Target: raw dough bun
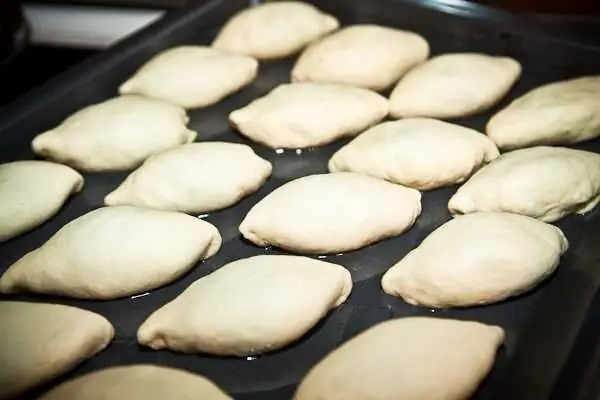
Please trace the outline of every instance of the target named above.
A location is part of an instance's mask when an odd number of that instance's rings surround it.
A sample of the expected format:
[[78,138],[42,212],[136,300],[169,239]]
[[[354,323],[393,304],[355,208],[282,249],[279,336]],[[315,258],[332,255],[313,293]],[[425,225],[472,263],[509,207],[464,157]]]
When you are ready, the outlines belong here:
[[516,213],[536,218],[546,222],[553,222],[571,213],[584,214],[592,210],[600,200],[600,154],[579,150],[565,148],[540,146],[506,153],[479,171],[464,184],[449,201],[449,210],[454,214],[465,214],[484,211],[499,211]]
[[493,116],[488,123],[486,128],[488,136],[502,149],[512,149],[544,144],[568,144],[580,142],[595,138],[600,137],[600,76],[590,76],[581,78],[548,84],[537,88],[516,99],[508,106]]
[[204,142],[187,144],[166,152],[153,156],[146,160],[142,166],[131,174],[119,187],[105,197],[105,205],[120,205],[124,204],[189,213],[205,213],[229,207],[260,188],[272,172],[271,164],[257,155],[248,145],[220,142]]
[[114,330],[110,322],[98,314],[78,308],[53,304],[1,301],[0,306],[0,399],[7,399],[69,371],[84,360],[89,358],[104,349],[113,338]]
[[221,237],[214,226],[197,218],[180,213],[125,206],[117,206],[97,209],[71,221],[39,248],[27,254],[10,267],[0,279],[0,293],[16,293],[25,291],[87,299],[112,299],[148,291],[173,281],[193,267],[198,261],[214,255],[221,246]]
[[280,85],[265,96],[254,101],[245,107],[232,112],[229,117],[231,124],[244,135],[254,141],[273,148],[302,148],[322,146],[345,136],[353,136],[378,122],[388,115],[388,100],[374,92],[365,89],[329,84],[298,83]]
[[213,43],[212,47],[234,53],[255,57],[259,59],[273,59],[286,57],[299,51],[311,42],[316,40],[339,27],[339,22],[333,16],[323,13],[311,4],[294,1],[280,1],[280,2],[261,4],[244,10],[236,14],[226,23]]
[[182,370],[161,366],[141,364],[137,365],[123,366],[109,368],[94,372],[62,384],[41,397],[40,400],[107,400],[111,399],[146,400],[163,400],[167,399],[182,400],[188,399],[211,400],[231,400],[231,398],[223,392],[213,383],[202,376]]
[[335,350],[315,366],[302,381],[295,395],[294,400],[348,399],[359,400],[400,399],[439,400],[463,400],[469,398],[492,368],[497,350],[504,340],[504,332],[502,328],[476,322],[420,317],[410,317],[383,322],[358,335]]
[[333,155],[328,164],[331,172],[348,171],[362,173],[421,190],[427,190],[462,182],[483,165],[498,157],[499,152],[494,143],[484,135],[472,129],[432,119],[415,118],[391,122],[385,122],[372,128],[360,135]]
[[146,63],[131,77],[119,87],[119,94],[138,94],[163,100],[187,108],[195,108],[206,107],[214,104],[244,87],[254,80],[258,71],[258,61],[250,57],[226,53],[209,47],[197,46],[181,46],[166,50],[158,54]]
[[277,350],[297,340],[313,327],[332,309],[343,303],[349,295],[352,287],[352,280],[349,271],[338,265],[305,257],[281,255],[261,255],[231,262],[211,274],[196,281],[174,300],[153,313],[142,325],[138,332],[138,342],[158,350],[164,348],[187,353],[202,352],[219,355],[243,356],[254,355]]
[[71,195],[80,191],[84,183],[83,177],[74,170],[66,166],[43,161],[17,161],[0,165],[0,222],[0,242],[3,242],[28,231],[42,224],[55,215]]
[[189,119],[184,109],[163,101],[134,95],[128,95],[110,99],[87,107],[73,114],[56,127],[35,137],[32,143],[32,147],[35,153],[51,160],[69,165],[79,170],[93,172],[126,170],[135,168],[150,156],[192,141],[196,138],[196,131],[188,130],[185,126]]
[[370,244],[402,233],[411,227],[421,212],[421,195],[419,191],[391,183],[365,175],[347,172],[311,175],[291,181],[276,189],[253,207],[242,222],[239,228],[244,237],[259,246],[274,246],[298,253],[321,254],[346,252],[364,247]]
[[521,66],[519,62],[509,57],[497,57],[474,53],[456,53],[437,56],[409,71],[400,81],[393,91],[390,98],[390,113],[394,118],[416,117],[454,118],[466,116],[487,110],[503,98],[519,77],[521,73]]
[[497,302],[523,293],[533,288],[553,273],[558,266],[560,258],[568,249],[568,242],[560,229],[554,226],[529,217],[506,213],[474,213],[451,220],[435,230],[417,247],[385,273],[382,279],[383,290],[390,295],[401,297],[410,304],[432,307],[452,307],[473,306]]
[[423,37],[415,33],[376,25],[353,25],[345,28],[308,47],[301,55],[292,71],[292,81],[328,82],[366,88],[378,91],[384,90],[394,84],[411,68],[427,59],[429,52],[429,45]]

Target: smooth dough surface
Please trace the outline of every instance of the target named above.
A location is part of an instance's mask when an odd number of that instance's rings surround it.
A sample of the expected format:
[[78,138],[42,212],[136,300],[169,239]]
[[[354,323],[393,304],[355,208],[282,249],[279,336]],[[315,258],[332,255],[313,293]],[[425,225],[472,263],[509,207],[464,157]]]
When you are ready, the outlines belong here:
[[361,400],[417,399],[422,400],[464,400],[469,398],[492,368],[497,350],[504,340],[504,332],[502,328],[476,322],[420,317],[410,317],[383,322],[360,334],[332,352],[314,367],[302,381],[295,395],[294,400],[350,399]]
[[534,89],[515,100],[504,109],[495,114],[487,124],[486,131],[489,137],[502,149],[512,149],[538,145],[555,145],[576,143],[600,137],[600,76],[590,76],[552,83]]
[[412,226],[421,212],[421,195],[419,191],[358,173],[341,172],[339,173],[310,175],[291,181],[273,191],[251,209],[242,222],[239,229],[244,237],[259,246],[274,246],[298,253],[321,254],[345,252],[355,250],[381,240],[401,234]]
[[113,367],[90,373],[60,385],[41,397],[40,400],[100,400],[117,399],[140,400],[190,400],[194,399],[205,400],[230,400],[231,398],[205,377],[182,370],[149,364],[139,364],[126,366]]
[[32,142],[32,148],[36,154],[50,160],[69,165],[79,170],[93,172],[126,170],[135,168],[150,156],[192,141],[197,137],[196,132],[185,128],[189,119],[183,108],[160,100],[134,95],[127,95],[110,99],[101,103],[94,104],[76,112],[66,119],[58,126],[35,137]]
[[205,142],[187,144],[166,152],[153,156],[146,160],[142,166],[127,177],[119,187],[105,197],[105,205],[130,205],[190,213],[200,213],[209,212],[229,207],[260,188],[272,172],[272,164],[260,157],[247,145],[222,142]]
[[390,122],[384,122],[371,128],[354,139],[335,153],[329,161],[329,171],[334,172],[346,171],[363,173],[395,183],[421,190],[428,190],[462,182],[483,165],[498,157],[499,152],[494,143],[484,135],[472,129],[437,120],[424,118],[411,118]]
[[280,1],[269,3],[264,3],[243,10],[232,17],[221,30],[211,46],[215,48],[233,53],[246,55],[261,59],[273,59],[286,57],[299,51],[307,45],[339,27],[339,23],[335,17],[322,12],[312,5],[297,1]]
[[104,349],[113,338],[114,330],[110,322],[100,315],[83,309],[55,304],[2,301],[0,307],[0,399],[7,399],[69,371],[81,362]]
[[546,222],[553,222],[571,213],[584,214],[592,210],[600,201],[600,154],[567,148],[539,146],[527,149],[517,150],[504,154],[478,171],[461,187],[449,201],[449,210],[454,214],[465,214],[484,211],[499,211],[516,213],[536,218]]
[[437,56],[417,66],[406,74],[395,87],[390,98],[390,114],[395,118],[418,117],[451,118],[466,116],[487,110],[503,98],[519,77],[521,73],[521,66],[519,62],[509,57],[500,57],[474,53],[454,53]]
[[173,281],[190,269],[199,261],[214,255],[221,246],[221,238],[217,229],[212,225],[200,219],[181,213],[126,206],[103,207],[90,212],[68,223],[39,248],[25,255],[9,268],[0,279],[0,293],[17,293],[23,291],[88,299],[112,299],[148,291]]
[[374,92],[365,89],[331,84],[297,83],[280,85],[263,97],[255,100],[245,107],[234,111],[228,117],[233,126],[250,139],[272,148],[302,148],[322,146],[345,136],[353,136],[378,122],[388,115],[388,100]]
[[394,84],[411,68],[427,59],[429,52],[429,45],[423,37],[415,33],[376,25],[353,25],[345,28],[311,45],[302,53],[292,71],[292,81],[328,82],[366,88],[378,91],[384,90]]
[[231,262],[211,274],[196,281],[175,299],[155,312],[143,323],[138,332],[138,342],[156,349],[168,348],[172,350],[190,353],[202,352],[219,355],[248,356],[277,350],[297,340],[313,327],[332,309],[343,303],[351,292],[352,281],[349,271],[338,265],[305,257],[281,255],[261,255]]
[[254,80],[258,71],[258,61],[253,58],[241,55],[231,54],[208,47],[200,46],[179,46],[159,53],[138,69],[136,73],[119,87],[119,94],[138,94],[167,101],[185,108],[198,108],[210,106],[239,90]]
[[560,229],[552,225],[522,215],[506,213],[487,213],[483,212],[459,216],[436,229],[417,247],[385,273],[382,279],[383,290],[390,295],[401,297],[410,304],[439,308],[473,306],[497,302],[523,293],[533,288],[553,273],[558,266],[560,258],[568,249],[568,242]]
[[35,228],[51,218],[56,214],[71,195],[80,191],[84,183],[83,177],[76,171],[64,165],[41,161],[16,161],[0,165],[0,222],[0,242],[3,242]]

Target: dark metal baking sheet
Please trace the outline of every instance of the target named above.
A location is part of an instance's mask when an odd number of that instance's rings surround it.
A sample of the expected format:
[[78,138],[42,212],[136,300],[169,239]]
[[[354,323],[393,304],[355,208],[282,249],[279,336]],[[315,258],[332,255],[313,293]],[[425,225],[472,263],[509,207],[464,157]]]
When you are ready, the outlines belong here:
[[[441,311],[414,307],[381,292],[379,280],[383,272],[401,258],[435,228],[450,218],[445,205],[456,188],[447,188],[424,193],[423,212],[414,227],[404,235],[346,254],[326,257],[351,269],[355,286],[349,301],[330,315],[301,340],[285,349],[253,359],[220,358],[201,355],[185,355],[142,348],[136,344],[135,336],[138,326],[150,313],[175,297],[192,282],[230,261],[252,255],[276,252],[256,247],[240,239],[237,228],[248,209],[273,189],[290,180],[307,174],[326,172],[326,163],[331,154],[347,141],[341,141],[317,150],[276,154],[273,150],[252,144],[257,152],[274,164],[274,174],[261,190],[232,208],[211,214],[206,219],[218,227],[224,239],[224,245],[219,253],[174,283],[145,295],[105,302],[80,301],[50,297],[25,295],[16,297],[33,301],[49,301],[79,306],[105,315],[116,327],[116,338],[106,351],[85,362],[71,373],[25,396],[29,398],[65,379],[108,366],[145,362],[177,367],[204,374],[239,399],[289,399],[297,382],[309,368],[336,346],[375,323],[392,317],[422,315],[477,320],[500,325],[506,329],[506,343],[499,353],[495,368],[476,395],[476,399],[576,399],[593,389],[595,357],[588,352],[597,347],[598,317],[591,305],[600,281],[600,210],[585,216],[571,216],[557,223],[565,232],[571,245],[556,274],[532,293],[493,306]],[[417,31],[429,39],[433,54],[456,51],[476,51],[514,56],[524,65],[523,77],[497,109],[524,91],[549,81],[600,72],[600,50],[565,41],[503,13],[480,7],[463,7],[461,2],[445,2],[443,6],[415,0],[323,0],[317,2],[321,8],[336,15],[344,24],[369,22]],[[221,25],[235,12],[246,5],[246,1],[212,0],[198,6],[178,11],[108,51],[86,62],[0,111],[0,162],[31,158],[30,141],[38,133],[57,124],[67,116],[81,108],[115,95],[117,86],[155,53],[172,46],[183,44],[209,44]],[[261,64],[260,75],[250,86],[215,106],[191,112],[191,126],[199,132],[199,141],[220,140],[251,144],[228,126],[227,116],[229,112],[268,92],[273,87],[288,80],[294,58]],[[39,246],[67,222],[101,205],[103,197],[123,180],[127,173],[85,174],[86,183],[83,191],[68,202],[55,218],[32,232],[0,245],[1,272],[27,252]],[[481,131],[492,112],[456,121]],[[573,147],[600,152],[600,139]]]

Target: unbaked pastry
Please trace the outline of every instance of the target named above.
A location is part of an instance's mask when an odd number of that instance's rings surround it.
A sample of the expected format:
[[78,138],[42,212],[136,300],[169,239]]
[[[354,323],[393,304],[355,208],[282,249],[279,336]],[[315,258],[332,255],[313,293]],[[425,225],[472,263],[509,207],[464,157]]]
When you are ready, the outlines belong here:
[[352,281],[349,271],[338,265],[305,257],[281,255],[261,255],[231,262],[211,274],[196,281],[175,299],[155,312],[143,323],[138,332],[138,342],[156,349],[166,348],[187,353],[202,352],[219,355],[246,356],[277,350],[297,340],[313,327],[332,309],[343,303],[351,292]]
[[208,47],[200,46],[180,46],[162,51],[139,68],[137,72],[119,87],[119,94],[138,94],[167,101],[185,108],[197,108],[206,107],[214,104],[244,87],[254,80],[258,71],[258,61],[253,58],[241,55],[231,54]]
[[498,157],[499,152],[494,143],[484,135],[472,129],[437,120],[424,118],[411,118],[398,121],[381,123],[361,134],[334,154],[329,161],[328,167],[331,172],[348,171],[362,173],[421,190],[428,190],[462,182],[483,165]]
[[79,192],[83,187],[84,179],[78,172],[64,165],[41,161],[16,161],[0,165],[0,205],[0,242],[3,242],[28,231],[40,225],[54,216],[72,194]]
[[199,261],[215,254],[221,246],[221,238],[217,229],[212,225],[200,219],[181,213],[126,206],[103,207],[90,212],[68,223],[39,248],[25,255],[8,269],[0,278],[0,293],[15,293],[25,291],[88,299],[112,299],[148,291],[173,281],[190,269]]
[[126,170],[135,168],[150,156],[194,140],[197,135],[195,131],[187,129],[185,125],[189,120],[183,108],[163,101],[135,95],[128,95],[110,99],[87,107],[73,114],[56,127],[33,138],[32,147],[36,154],[54,161],[69,165],[79,170],[93,172]]
[[222,142],[204,142],[187,144],[151,157],[138,169],[128,176],[120,186],[106,196],[104,201],[106,205],[120,205],[124,204],[189,213],[205,213],[229,207],[260,188],[272,172],[272,164],[260,157],[247,145]]

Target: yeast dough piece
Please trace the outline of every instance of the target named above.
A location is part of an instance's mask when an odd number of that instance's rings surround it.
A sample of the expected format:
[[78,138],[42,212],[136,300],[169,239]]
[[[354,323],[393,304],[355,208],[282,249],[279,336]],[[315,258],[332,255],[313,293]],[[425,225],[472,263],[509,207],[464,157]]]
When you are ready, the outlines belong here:
[[145,364],[113,367],[90,373],[60,385],[41,397],[40,400],[103,400],[114,399],[143,400],[162,400],[166,399],[181,400],[201,399],[206,400],[230,400],[232,399],[213,383],[202,376],[182,370],[167,367]]
[[512,212],[536,218],[546,222],[553,222],[571,213],[584,214],[592,210],[600,200],[600,154],[567,148],[539,146],[527,149],[518,150],[504,154],[480,170],[463,185],[449,201],[449,210],[454,214],[465,214],[486,211]]
[[568,242],[560,229],[554,226],[529,217],[506,213],[487,213],[483,212],[459,216],[436,229],[417,247],[385,273],[382,279],[383,290],[390,295],[401,297],[410,304],[437,308],[472,306],[493,303],[521,294],[535,287],[555,271],[558,266],[560,258],[568,249]]
[[104,207],[90,212],[68,223],[39,248],[25,255],[8,269],[0,279],[0,293],[32,292],[88,299],[112,299],[148,291],[173,281],[191,268],[199,261],[215,254],[221,246],[221,237],[214,226],[197,218],[180,213],[127,206]]
[[206,107],[214,104],[244,87],[254,80],[258,71],[258,61],[253,58],[241,55],[231,54],[208,47],[200,46],[179,46],[161,52],[147,62],[131,77],[119,87],[119,93],[124,94],[138,94],[167,101],[185,108],[197,108]]
[[104,349],[113,338],[114,330],[110,322],[100,315],[78,308],[53,304],[10,301],[0,301],[0,399],[8,399],[67,372],[83,361]]
[[260,157],[248,146],[240,144],[221,142],[205,142],[188,144],[148,158],[141,167],[135,171],[116,189],[105,197],[105,205],[120,205],[124,204],[189,213],[205,213],[229,207],[260,188],[272,172],[272,165]]
[[253,207],[242,222],[239,229],[244,237],[259,246],[274,246],[298,253],[319,254],[347,252],[402,233],[411,227],[421,212],[421,195],[418,191],[358,173],[341,172],[339,173],[310,175],[291,181],[276,189]]
[[364,89],[331,84],[297,83],[280,85],[265,96],[253,101],[248,105],[231,113],[229,119],[233,126],[251,140],[272,148],[302,148],[322,146],[345,136],[353,136],[378,122],[388,115],[388,102],[384,97],[374,92]]
[[93,172],[126,170],[135,168],[150,156],[192,141],[196,138],[196,132],[185,128],[189,119],[184,109],[163,101],[134,95],[128,95],[115,98],[89,106],[73,114],[56,127],[35,137],[32,143],[33,150],[38,155],[56,162],[63,163],[79,170]]
[[418,117],[451,118],[466,116],[487,110],[503,98],[519,77],[521,73],[521,66],[519,62],[509,57],[500,57],[474,53],[454,53],[437,56],[415,67],[402,78],[393,91],[390,98],[390,114],[395,118]]
[[345,399],[362,400],[415,399],[424,400],[464,400],[469,398],[492,368],[497,350],[504,340],[504,332],[502,328],[476,322],[420,317],[410,317],[383,322],[360,334],[336,349],[315,366],[302,381],[294,397],[295,400]]
[[264,3],[242,10],[231,18],[221,30],[211,46],[215,48],[230,52],[254,57],[260,59],[274,59],[286,57],[299,51],[311,42],[316,40],[339,27],[339,23],[335,17],[322,12],[312,5],[297,1],[279,1],[270,3]]
[[196,281],[174,300],[153,313],[142,325],[138,332],[138,342],[155,349],[167,348],[171,350],[189,353],[203,352],[217,355],[244,356],[254,355],[277,350],[297,340],[313,327],[332,309],[343,303],[350,293],[352,286],[351,274],[342,266],[305,257],[281,255],[261,255],[231,262],[211,274]]
[[492,117],[488,123],[486,129],[488,136],[502,149],[513,149],[539,145],[554,145],[576,143],[600,137],[600,75],[583,77],[575,79],[551,83],[537,88],[516,99],[512,103]]
[[0,165],[0,227],[0,242],[3,242],[28,231],[44,223],[55,215],[71,195],[80,191],[84,183],[83,177],[74,170],[66,166],[43,161],[16,161]]
[[429,52],[429,45],[423,37],[415,33],[381,26],[364,24],[346,27],[335,33],[308,47],[301,55],[292,71],[292,81],[328,82],[366,88],[378,91],[384,90],[394,84],[411,68],[428,58]]
[[330,172],[348,171],[362,173],[421,190],[428,190],[462,182],[483,165],[498,157],[499,153],[494,143],[484,135],[472,129],[432,119],[422,118],[410,118],[397,121],[385,122],[371,128],[357,137],[333,155],[328,164]]

